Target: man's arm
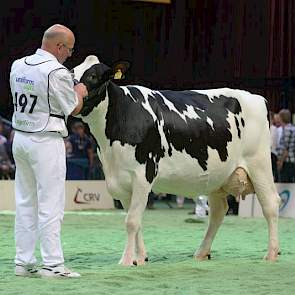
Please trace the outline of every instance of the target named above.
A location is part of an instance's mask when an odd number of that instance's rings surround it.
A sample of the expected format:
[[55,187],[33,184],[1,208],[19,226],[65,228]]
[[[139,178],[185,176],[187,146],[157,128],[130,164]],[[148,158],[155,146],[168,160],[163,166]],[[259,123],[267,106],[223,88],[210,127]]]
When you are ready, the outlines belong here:
[[83,106],[83,98],[87,96],[88,94],[88,92],[86,86],[82,83],[80,83],[74,86],[74,90],[77,95],[78,100],[78,104],[71,114],[72,115],[74,116],[79,114]]
[[50,77],[50,84],[51,90],[55,98],[58,102],[63,112],[66,116],[71,115],[77,115],[81,111],[83,104],[83,98],[88,95],[86,87],[84,84],[80,83],[74,86],[74,83],[70,74],[66,69],[61,69],[52,73]]

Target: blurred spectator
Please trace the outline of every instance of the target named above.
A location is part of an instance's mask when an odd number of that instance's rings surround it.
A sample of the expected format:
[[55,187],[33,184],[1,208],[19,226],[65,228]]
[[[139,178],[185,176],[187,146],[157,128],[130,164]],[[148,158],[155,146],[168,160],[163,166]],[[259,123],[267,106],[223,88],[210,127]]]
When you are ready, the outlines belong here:
[[240,204],[236,201],[236,197],[232,195],[228,195],[227,198],[227,200],[229,208],[227,213],[225,214],[230,215],[238,215],[239,205]]
[[149,209],[155,209],[154,207],[154,203],[156,198],[156,194],[152,191],[151,190],[148,196],[147,207]]
[[280,120],[282,127],[282,134],[280,140],[279,146],[277,150],[277,158],[278,156],[277,166],[279,174],[279,182],[294,182],[295,178],[295,126],[291,122],[291,112],[287,109],[282,109],[279,113]]
[[7,140],[9,137],[12,129],[10,123],[10,122],[4,119],[3,120],[1,116],[0,117],[0,134],[6,138]]
[[184,204],[185,197],[183,196],[179,196],[177,195],[176,199],[177,207],[179,208],[183,208]]
[[0,145],[3,144],[3,145],[6,144],[7,140],[6,136],[4,134],[5,129],[2,119],[0,119]]
[[[0,118],[0,179],[9,179],[14,178],[14,174],[15,168],[12,162],[12,155],[10,159],[9,152],[10,150],[11,152],[10,141],[10,137],[9,133],[11,129],[5,126],[3,122],[2,118]],[[9,141],[7,138],[8,135]]]
[[78,121],[73,124],[72,129],[73,133],[65,140],[67,157],[67,179],[75,180],[84,179],[89,179],[89,174],[93,166],[94,156],[91,139],[86,133],[84,123],[80,121]]
[[15,166],[12,164],[6,151],[5,145],[4,144],[0,144],[0,179],[12,179],[14,178]]
[[197,218],[203,218],[207,216],[208,214],[209,208],[207,198],[208,197],[204,195],[200,195],[195,198],[195,214]]
[[276,127],[281,123],[276,123],[275,120],[275,114],[272,112],[270,112],[270,124],[271,144],[271,153],[272,169],[275,183],[276,182],[278,182],[278,178],[277,159],[277,152],[279,145],[281,130],[280,132],[281,127]]
[[7,137],[7,142],[5,144],[6,150],[9,158],[12,163],[14,164],[14,160],[12,150],[12,146],[14,135],[14,130],[11,130],[11,131],[8,138]]

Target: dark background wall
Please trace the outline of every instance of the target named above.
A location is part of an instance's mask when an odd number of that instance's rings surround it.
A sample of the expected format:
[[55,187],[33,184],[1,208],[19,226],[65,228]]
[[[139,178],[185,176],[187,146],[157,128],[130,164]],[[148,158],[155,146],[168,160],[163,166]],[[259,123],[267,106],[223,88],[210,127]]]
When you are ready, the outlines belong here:
[[294,70],[295,29],[294,24],[295,0],[173,0],[170,5],[137,2],[124,0],[71,0],[57,0],[45,1],[29,0],[17,1],[11,0],[3,5],[0,14],[0,114],[7,118],[11,116],[10,96],[8,83],[10,66],[13,60],[33,52],[39,47],[44,30],[55,23],[61,23],[71,28],[76,35],[75,54],[66,64],[70,68],[78,64],[89,54],[96,54],[103,63],[110,64],[121,59],[130,61],[132,66],[127,77],[127,82],[141,84],[154,88],[163,88],[177,89],[192,88],[197,89],[217,87],[229,87],[247,89],[263,95],[267,98],[271,109],[277,111],[283,107],[288,107],[295,113]]

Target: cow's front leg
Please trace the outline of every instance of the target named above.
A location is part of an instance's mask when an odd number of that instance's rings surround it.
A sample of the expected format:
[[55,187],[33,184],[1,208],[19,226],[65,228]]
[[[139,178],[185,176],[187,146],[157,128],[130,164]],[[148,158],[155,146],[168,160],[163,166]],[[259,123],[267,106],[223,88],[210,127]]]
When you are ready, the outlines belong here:
[[[119,263],[125,266],[129,266],[134,265],[134,261],[137,261],[136,251],[137,243],[137,237],[140,230],[143,213],[145,209],[147,202],[148,198],[148,194],[151,188],[146,184],[141,183],[143,182],[136,181],[133,186],[133,190],[130,204],[126,218],[125,223],[126,221],[127,235],[127,242],[121,259]],[[143,239],[141,239],[139,246],[143,254],[145,252],[144,247]]]
[[196,252],[194,256],[197,260],[203,260],[210,259],[211,246],[218,229],[222,222],[224,217],[228,209],[228,204],[226,198],[226,193],[222,191],[217,192],[213,193],[208,197],[209,207],[209,223],[207,231],[199,249]]

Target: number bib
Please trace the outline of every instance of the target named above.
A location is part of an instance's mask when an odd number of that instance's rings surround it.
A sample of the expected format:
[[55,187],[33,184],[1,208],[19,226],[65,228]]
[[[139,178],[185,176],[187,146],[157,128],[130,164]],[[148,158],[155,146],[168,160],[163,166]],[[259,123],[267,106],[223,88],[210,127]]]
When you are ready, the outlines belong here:
[[14,111],[12,119],[12,125],[14,129],[27,132],[39,132],[45,129],[48,123],[50,114],[49,80],[50,73],[56,70],[63,68],[56,60],[42,60],[41,57],[35,54],[31,56],[23,58],[14,62],[11,69],[10,82],[13,99]]

